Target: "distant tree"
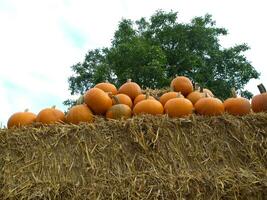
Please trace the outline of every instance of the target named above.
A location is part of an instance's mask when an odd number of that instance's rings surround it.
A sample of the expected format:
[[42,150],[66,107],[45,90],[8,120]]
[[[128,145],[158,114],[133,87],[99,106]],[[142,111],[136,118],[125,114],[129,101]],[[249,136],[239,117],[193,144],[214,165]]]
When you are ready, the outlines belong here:
[[112,82],[118,86],[125,82],[128,78],[132,79],[143,87],[158,88],[169,86],[171,79],[178,75],[185,75],[202,86],[211,89],[217,97],[224,99],[230,96],[232,86],[241,94],[251,99],[252,94],[243,88],[250,79],[259,77],[259,73],[254,68],[243,54],[250,48],[245,43],[228,48],[223,48],[219,42],[219,37],[227,34],[226,28],[218,28],[210,15],[193,18],[190,23],[182,23],[178,21],[177,12],[166,12],[159,10],[147,20],[143,18],[135,22],[128,19],[124,19],[120,22],[112,40],[112,44],[109,48],[89,50],[83,62],[72,66],[74,75],[69,78],[69,87],[72,94],[81,94],[99,82],[106,80]]

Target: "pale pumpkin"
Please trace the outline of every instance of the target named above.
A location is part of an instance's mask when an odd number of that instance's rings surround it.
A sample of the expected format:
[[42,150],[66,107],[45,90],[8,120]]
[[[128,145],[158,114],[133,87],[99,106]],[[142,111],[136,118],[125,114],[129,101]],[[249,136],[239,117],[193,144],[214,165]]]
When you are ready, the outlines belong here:
[[212,91],[206,88],[204,88],[203,91],[204,94],[208,94],[210,97],[214,97],[214,95]]
[[109,108],[107,112],[106,113],[106,118],[111,119],[119,119],[126,118],[124,119],[130,118],[132,114],[132,110],[131,109],[128,105],[122,104],[120,103],[119,99],[115,96],[113,96],[113,98],[116,104]]

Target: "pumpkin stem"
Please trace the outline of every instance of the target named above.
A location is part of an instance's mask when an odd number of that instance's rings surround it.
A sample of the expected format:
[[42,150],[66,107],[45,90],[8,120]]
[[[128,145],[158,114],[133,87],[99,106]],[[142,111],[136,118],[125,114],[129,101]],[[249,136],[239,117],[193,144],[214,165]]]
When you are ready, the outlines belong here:
[[145,99],[149,99],[149,95],[150,97],[149,92],[149,88],[147,86],[144,92],[145,92]]
[[178,92],[177,94],[177,98],[183,98],[183,94],[182,96],[181,92]]
[[50,108],[55,109],[56,107],[56,105],[54,105]]
[[205,96],[207,98],[213,97],[208,93],[206,91]]
[[237,98],[237,94],[236,93],[235,88],[231,88],[231,94],[233,98]]
[[201,88],[200,87],[198,83],[194,83],[194,85],[193,86],[195,91],[197,91]]
[[106,93],[111,99],[113,96],[112,92],[106,92]]
[[132,82],[132,79],[127,79],[127,83]]
[[29,110],[27,107],[24,111],[24,112],[28,112]]
[[113,100],[114,98],[115,104],[120,104],[119,98],[118,97],[114,95],[115,96],[112,96]]
[[203,87],[200,87],[200,90],[199,90],[202,94],[204,90],[204,88]]
[[82,95],[77,99],[76,104],[77,105],[79,105],[84,103],[84,96]]
[[105,80],[105,83],[109,83],[109,81],[107,80]]
[[145,99],[149,99],[149,95],[150,96],[148,91],[146,91],[145,95]]
[[265,87],[262,83],[258,85],[257,86],[261,94],[264,93],[266,93],[266,88]]

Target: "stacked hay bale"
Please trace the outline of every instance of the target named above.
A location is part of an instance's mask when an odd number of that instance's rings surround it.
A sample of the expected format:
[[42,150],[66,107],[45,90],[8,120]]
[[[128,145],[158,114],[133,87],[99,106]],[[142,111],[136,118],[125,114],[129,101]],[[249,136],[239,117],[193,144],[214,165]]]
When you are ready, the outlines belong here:
[[267,194],[267,114],[250,114],[243,117],[235,117],[228,115],[213,117],[203,117],[194,115],[186,119],[174,119],[147,115],[135,117],[127,120],[108,120],[97,117],[94,123],[77,125],[58,125],[42,126],[36,125],[14,129],[0,129],[0,199],[265,199]]

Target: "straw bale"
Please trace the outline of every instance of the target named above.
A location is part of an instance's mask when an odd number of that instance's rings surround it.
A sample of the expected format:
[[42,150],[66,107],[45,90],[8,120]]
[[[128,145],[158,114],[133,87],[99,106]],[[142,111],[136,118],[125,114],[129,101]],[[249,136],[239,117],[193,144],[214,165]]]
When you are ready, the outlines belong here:
[[185,119],[171,119],[165,116],[156,116],[144,115],[125,120],[106,120],[98,117],[93,124],[69,125],[57,125],[45,126],[35,125],[25,128],[0,130],[0,199],[121,199],[265,199],[267,195],[267,114],[251,114],[244,117],[235,117],[228,115],[216,117],[203,117],[194,115]]
[[142,93],[144,93],[148,92],[149,94],[150,95],[157,99],[159,99],[163,94],[171,91],[171,88],[169,88],[165,87],[167,88],[157,89],[152,89],[148,88],[142,91]]

